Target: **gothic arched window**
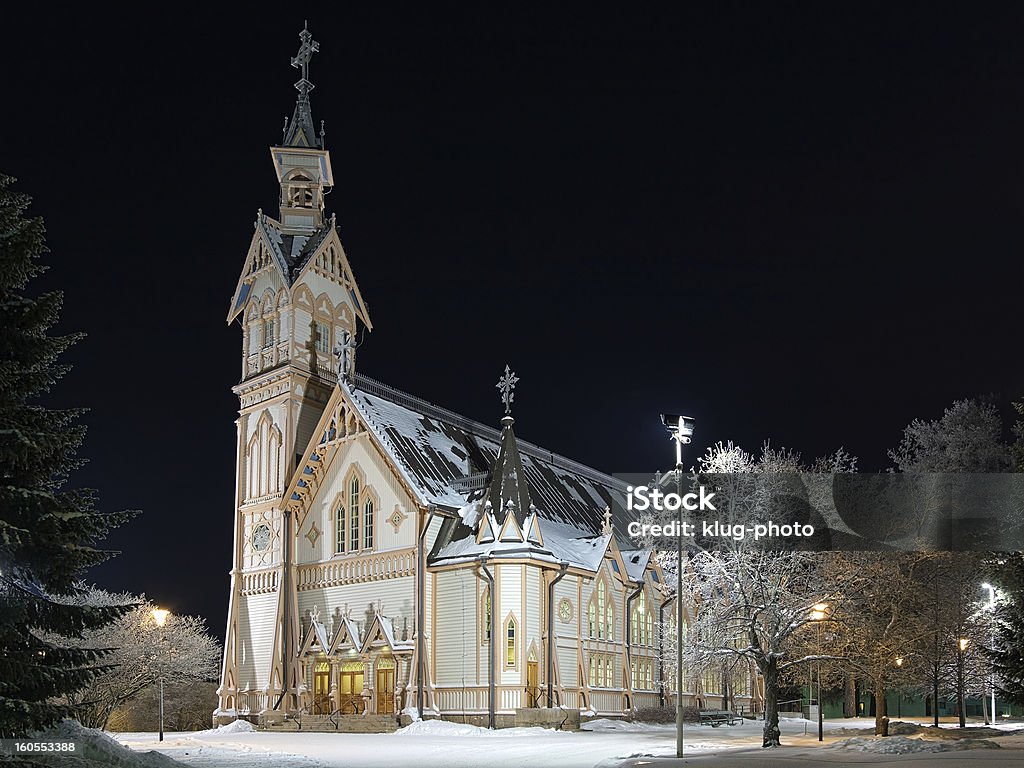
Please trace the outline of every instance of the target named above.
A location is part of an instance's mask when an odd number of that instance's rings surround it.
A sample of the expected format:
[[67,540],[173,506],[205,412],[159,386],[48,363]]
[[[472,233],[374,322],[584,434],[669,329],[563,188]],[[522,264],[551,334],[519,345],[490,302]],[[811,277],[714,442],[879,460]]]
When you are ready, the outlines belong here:
[[374,512],[374,503],[372,499],[367,499],[364,505],[363,536],[363,547],[370,550],[373,546]]
[[513,616],[510,614],[505,627],[506,650],[505,667],[516,667],[517,651],[516,622]]
[[481,599],[480,621],[481,623],[481,643],[485,644],[489,642],[491,638],[492,612],[491,592],[489,587],[484,587]]
[[336,553],[344,553],[346,549],[346,507],[343,499],[339,499],[336,508]]
[[601,577],[598,581],[588,606],[588,623],[590,636],[602,639],[614,640],[614,613],[613,606],[608,594],[608,590],[605,579]]
[[358,550],[360,542],[359,535],[360,489],[359,476],[353,475],[350,480],[349,487],[349,547],[350,551]]

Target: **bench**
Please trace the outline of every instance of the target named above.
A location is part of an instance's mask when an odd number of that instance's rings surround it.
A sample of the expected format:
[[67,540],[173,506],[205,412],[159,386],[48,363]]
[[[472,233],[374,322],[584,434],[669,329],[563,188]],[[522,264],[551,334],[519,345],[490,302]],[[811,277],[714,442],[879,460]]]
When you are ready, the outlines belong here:
[[724,710],[701,709],[699,712],[699,723],[703,725],[707,724],[716,727],[725,724],[732,726],[742,723],[744,718],[735,712]]

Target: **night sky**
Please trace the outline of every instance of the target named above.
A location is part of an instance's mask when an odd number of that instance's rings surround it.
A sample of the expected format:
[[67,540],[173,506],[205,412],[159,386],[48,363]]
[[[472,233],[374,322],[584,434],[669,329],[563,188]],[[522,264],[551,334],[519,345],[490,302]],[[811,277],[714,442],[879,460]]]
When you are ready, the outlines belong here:
[[[691,460],[714,441],[731,439],[752,450],[766,438],[812,457],[845,445],[868,471],[882,470],[903,426],[915,417],[935,418],[956,398],[992,393],[1002,403],[1024,394],[1019,313],[1024,194],[1024,7],[920,4],[836,5],[743,3],[685,15],[530,12],[515,6],[458,16],[371,10],[350,3],[305,11],[321,50],[311,63],[313,117],[325,121],[337,186],[327,200],[376,328],[359,352],[361,372],[495,426],[502,414],[495,383],[506,362],[521,376],[514,409],[518,436],[609,472],[666,470],[675,458],[657,413],[691,412],[698,420]],[[191,12],[118,14],[83,5],[58,13],[37,2],[5,14],[0,170],[15,176],[48,226],[51,270],[33,288],[66,290],[62,329],[89,333],[67,357],[76,367],[50,398],[54,405],[88,407],[87,467],[74,482],[99,489],[102,508],[144,510],[110,540],[123,554],[89,575],[103,587],[140,592],[176,611],[204,615],[217,635],[225,629],[231,546],[240,329],[224,322],[259,207],[276,216],[277,185],[268,151],[295,102],[293,56],[304,11],[196,16]]]

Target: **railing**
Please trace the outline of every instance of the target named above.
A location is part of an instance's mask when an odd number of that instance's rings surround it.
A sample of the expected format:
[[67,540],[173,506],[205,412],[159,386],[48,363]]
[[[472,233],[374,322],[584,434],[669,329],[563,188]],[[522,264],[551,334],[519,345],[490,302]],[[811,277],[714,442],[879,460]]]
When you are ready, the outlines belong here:
[[243,595],[267,593],[276,591],[278,586],[278,572],[277,568],[248,573],[243,573],[241,579],[241,591]]
[[302,565],[298,567],[296,583],[297,589],[301,590],[359,582],[379,580],[413,575],[415,570],[415,561],[414,550],[407,549],[381,553],[350,559],[340,559],[327,562]]
[[239,715],[249,715],[259,713],[267,708],[268,698],[267,694],[259,692],[238,692],[236,695],[236,710]]

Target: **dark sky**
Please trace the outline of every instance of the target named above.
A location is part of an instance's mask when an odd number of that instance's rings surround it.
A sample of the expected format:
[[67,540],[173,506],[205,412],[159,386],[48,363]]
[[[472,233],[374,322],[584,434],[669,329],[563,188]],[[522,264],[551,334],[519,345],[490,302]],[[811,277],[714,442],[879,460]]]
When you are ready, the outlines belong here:
[[[362,372],[490,424],[501,416],[494,383],[507,361],[520,376],[515,409],[519,436],[610,472],[668,469],[673,450],[657,419],[659,411],[691,412],[699,422],[692,458],[716,440],[732,439],[753,450],[766,438],[812,457],[844,445],[875,471],[912,417],[936,418],[955,398],[991,393],[1004,400],[1024,394],[1019,315],[1024,187],[1024,7],[922,4],[838,5],[741,3],[684,15],[477,11],[461,16],[364,9],[345,3],[307,12],[321,49],[311,64],[314,118],[325,120],[337,185],[328,201],[376,328],[359,353]],[[293,55],[303,14],[238,11],[221,16],[117,14],[83,6],[59,13],[38,2],[5,21],[0,170],[15,175],[48,225],[51,270],[35,287],[66,290],[62,329],[89,333],[69,355],[76,368],[54,394],[54,403],[89,407],[88,467],[75,480],[98,488],[104,508],[139,508],[145,512],[111,538],[123,554],[90,575],[103,586],[145,593],[174,610],[201,614],[222,634],[228,593],[237,403],[230,391],[240,372],[240,329],[223,322],[260,206],[274,213],[277,188],[268,150],[295,101]]]

